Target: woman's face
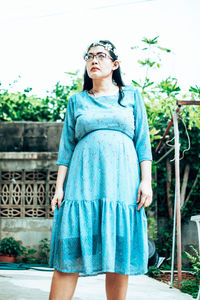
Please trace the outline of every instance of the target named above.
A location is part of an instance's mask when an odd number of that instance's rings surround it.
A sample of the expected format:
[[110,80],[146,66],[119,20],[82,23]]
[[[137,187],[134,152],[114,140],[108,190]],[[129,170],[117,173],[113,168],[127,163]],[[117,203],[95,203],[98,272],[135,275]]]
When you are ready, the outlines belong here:
[[108,55],[105,58],[98,60],[96,56],[90,61],[86,61],[86,67],[88,75],[91,79],[101,79],[112,76],[113,71],[118,68],[119,64],[118,60],[112,61],[111,57],[110,59],[110,54],[108,50],[107,50],[102,46],[95,46],[90,48],[87,54],[89,55],[95,54],[93,55],[100,53],[104,53]]

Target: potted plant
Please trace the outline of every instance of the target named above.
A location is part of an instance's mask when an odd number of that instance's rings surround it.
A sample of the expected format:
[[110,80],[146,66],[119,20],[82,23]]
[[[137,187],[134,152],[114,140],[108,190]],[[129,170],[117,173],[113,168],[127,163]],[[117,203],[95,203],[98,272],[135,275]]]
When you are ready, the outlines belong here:
[[23,254],[23,250],[21,247],[21,243],[23,242],[15,240],[13,237],[9,237],[7,238],[3,238],[0,243],[0,261],[3,262],[10,262],[14,263],[15,261],[16,256]]

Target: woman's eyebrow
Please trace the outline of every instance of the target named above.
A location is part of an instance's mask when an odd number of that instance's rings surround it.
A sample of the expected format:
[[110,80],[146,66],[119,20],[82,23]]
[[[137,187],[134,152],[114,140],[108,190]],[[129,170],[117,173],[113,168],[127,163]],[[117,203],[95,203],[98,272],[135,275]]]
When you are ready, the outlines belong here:
[[[95,54],[99,54],[102,53],[107,54],[103,52],[98,52]],[[94,56],[95,53],[90,52],[87,54],[93,54]]]

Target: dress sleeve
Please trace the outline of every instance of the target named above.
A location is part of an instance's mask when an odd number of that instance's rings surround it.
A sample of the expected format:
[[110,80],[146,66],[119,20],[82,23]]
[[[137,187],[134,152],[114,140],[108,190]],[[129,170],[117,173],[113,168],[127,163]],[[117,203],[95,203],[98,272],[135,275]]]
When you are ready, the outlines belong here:
[[76,144],[75,137],[75,129],[74,110],[74,105],[72,101],[72,97],[70,97],[68,101],[67,107],[65,115],[64,122],[61,135],[59,147],[58,158],[56,164],[57,166],[62,165],[63,165],[68,167]]
[[135,97],[134,112],[135,125],[135,129],[134,142],[139,162],[146,160],[153,160],[152,157],[152,152],[151,147],[149,130],[147,116],[146,110],[145,106],[144,101],[138,89],[136,88],[134,93]]

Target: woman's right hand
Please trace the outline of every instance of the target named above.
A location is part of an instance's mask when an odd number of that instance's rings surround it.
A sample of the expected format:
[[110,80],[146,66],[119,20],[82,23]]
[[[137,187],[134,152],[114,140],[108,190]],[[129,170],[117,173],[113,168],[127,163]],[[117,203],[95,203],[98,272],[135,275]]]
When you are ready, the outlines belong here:
[[59,209],[64,195],[64,193],[63,189],[60,189],[56,190],[55,194],[51,202],[51,206],[53,213],[56,207],[56,205],[58,205],[58,209]]

